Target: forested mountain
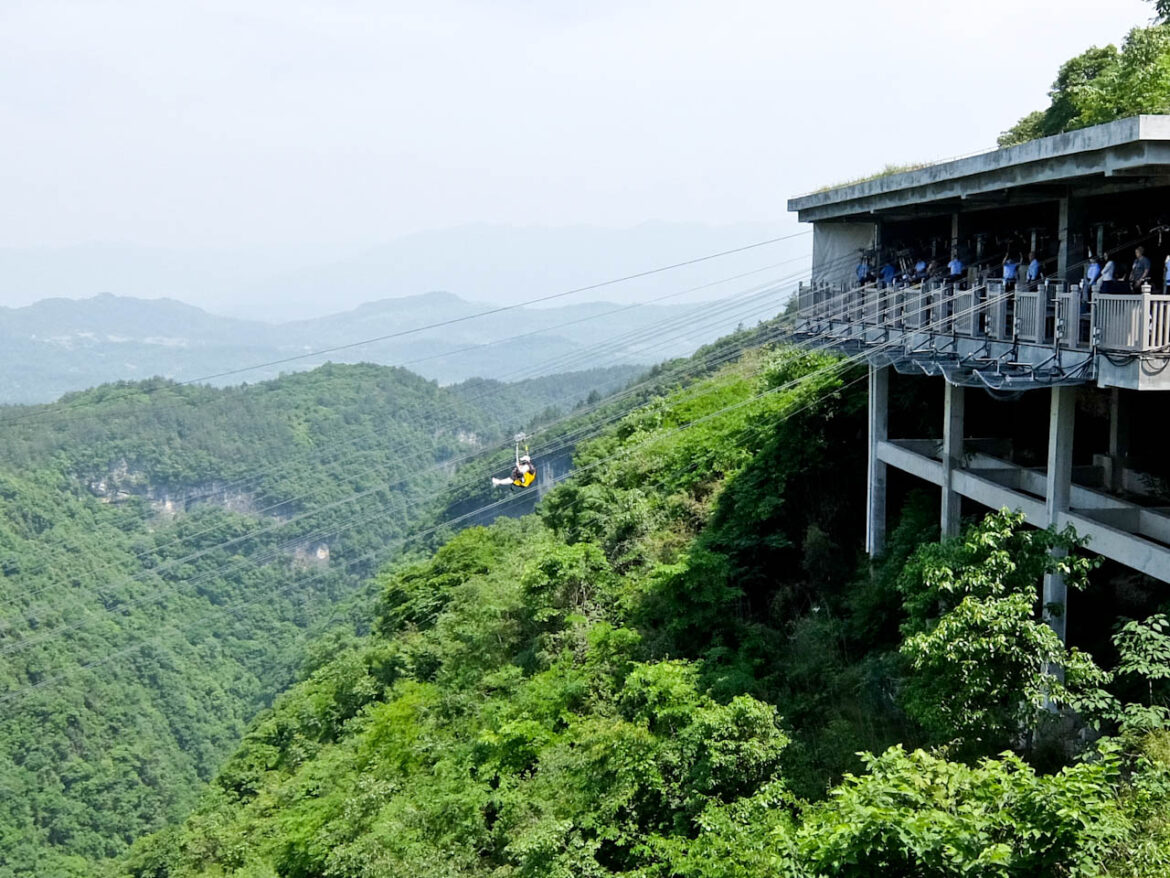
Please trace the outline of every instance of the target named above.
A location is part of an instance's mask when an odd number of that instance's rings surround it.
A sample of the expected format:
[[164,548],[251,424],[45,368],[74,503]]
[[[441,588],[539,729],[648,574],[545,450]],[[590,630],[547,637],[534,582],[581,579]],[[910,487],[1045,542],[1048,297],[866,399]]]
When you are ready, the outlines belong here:
[[[309,369],[328,361],[406,365],[423,376],[449,383],[477,377],[511,380],[536,373],[552,361],[556,372],[621,364],[647,364],[688,353],[734,327],[738,318],[690,320],[700,306],[667,304],[632,307],[600,302],[510,310],[470,320],[466,318],[498,308],[443,292],[370,302],[355,309],[312,320],[280,321],[278,311],[270,323],[221,317],[171,299],[136,299],[105,294],[86,299],[48,299],[23,308],[0,308],[0,403],[46,403],[64,394],[107,382],[162,377],[181,382],[216,376],[210,382],[220,386],[275,377],[283,372]],[[649,328],[671,324],[678,323],[673,330],[648,337]],[[408,333],[365,345],[354,341]],[[415,329],[435,323],[448,324],[416,333]],[[252,366],[275,361],[274,365],[257,369]]]
[[428,520],[459,460],[499,445],[497,458],[479,463],[481,479],[508,466],[511,433],[623,386],[633,376],[630,367],[564,374],[512,384],[480,381],[443,388],[405,370],[369,365],[330,365],[259,384],[221,389],[156,381],[102,386],[43,407],[0,406],[0,876],[93,875],[99,861],[117,854],[137,835],[187,814],[201,788],[237,744],[251,717],[292,680],[315,650],[314,639],[324,628],[362,629],[367,615],[349,604],[370,573],[401,548],[402,539]]
[[[147,878],[190,876],[642,876],[724,878],[777,876],[1164,875],[1170,867],[1170,622],[1156,614],[1144,622],[1098,619],[1100,667],[1088,653],[1065,649],[1040,619],[1038,584],[1043,571],[1059,565],[1074,587],[1136,589],[1102,580],[1068,535],[1024,529],[1017,515],[994,513],[952,542],[933,543],[934,500],[910,494],[884,560],[872,566],[859,552],[862,509],[855,496],[864,479],[864,375],[840,360],[780,346],[675,374],[676,392],[641,406],[576,449],[574,474],[546,496],[534,515],[462,531],[427,557],[384,570],[371,633],[333,650],[318,649],[304,677],[257,718],[190,818],[137,843],[116,874]],[[906,418],[930,406],[929,398],[911,393],[894,401]],[[1067,668],[1063,684],[1043,671],[1053,663]]]

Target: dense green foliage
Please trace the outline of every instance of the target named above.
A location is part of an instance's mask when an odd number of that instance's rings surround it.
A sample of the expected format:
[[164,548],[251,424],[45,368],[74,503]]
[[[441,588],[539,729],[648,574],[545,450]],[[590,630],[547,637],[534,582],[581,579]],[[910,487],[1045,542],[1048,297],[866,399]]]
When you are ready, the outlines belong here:
[[1044,574],[1057,571],[1073,589],[1085,586],[1090,562],[1067,553],[1077,545],[1072,535],[1022,529],[1023,514],[992,515],[966,539],[923,547],[906,567],[901,581],[907,617],[901,650],[916,672],[908,681],[905,694],[906,708],[940,741],[950,740],[960,751],[991,752],[1008,747],[1020,731],[1035,728],[1044,715],[1047,700],[1074,698],[1051,676],[1051,668],[1070,668],[1069,682],[1079,688],[1098,682],[1079,653],[1067,651],[1053,630],[1035,615],[1036,585]]
[[153,382],[107,386],[68,397],[54,406],[0,408],[0,750],[0,875],[91,875],[98,860],[116,855],[136,836],[182,817],[237,743],[253,715],[293,679],[305,660],[305,641],[327,626],[361,630],[367,618],[346,603],[427,512],[454,467],[443,462],[478,450],[528,421],[626,381],[628,370],[602,370],[511,385],[478,382],[468,387],[443,388],[400,369],[369,366],[327,366],[262,384],[224,390]]
[[[633,414],[577,452],[578,475],[548,496],[537,515],[467,530],[449,540],[432,558],[384,573],[375,631],[320,665],[261,715],[189,820],[137,843],[122,872],[134,876],[587,876],[1038,875],[1161,875],[1170,863],[1170,738],[1155,714],[1042,773],[1019,755],[996,752],[1005,737],[1018,740],[1036,715],[1015,710],[1018,693],[1031,700],[1039,664],[1068,659],[1039,632],[1035,575],[1055,562],[1075,576],[1081,561],[1053,562],[1046,550],[1067,538],[1023,531],[1012,515],[995,515],[955,542],[933,547],[920,507],[911,503],[882,566],[871,569],[847,552],[860,527],[845,485],[856,486],[861,398],[849,375],[826,370],[827,359],[758,353]],[[974,649],[990,647],[998,690],[980,694],[973,677],[934,681],[944,631],[964,631]],[[1119,667],[1159,686],[1166,676],[1164,622],[1156,619],[1118,633]],[[921,727],[912,720],[932,684],[939,691],[953,684],[994,721],[987,741],[973,741],[951,705]],[[1067,684],[1115,728],[1118,701],[1103,689],[1110,679],[1085,655]],[[967,758],[914,747],[960,740]]]
[[1170,24],[1163,22],[1170,10],[1161,0],[1155,6],[1162,21],[1152,26],[1130,30],[1120,49],[1112,45],[1091,48],[1062,65],[1049,93],[1050,103],[1046,109],[1025,116],[999,138],[999,146],[1011,146],[1031,140],[1139,114],[1170,113]]

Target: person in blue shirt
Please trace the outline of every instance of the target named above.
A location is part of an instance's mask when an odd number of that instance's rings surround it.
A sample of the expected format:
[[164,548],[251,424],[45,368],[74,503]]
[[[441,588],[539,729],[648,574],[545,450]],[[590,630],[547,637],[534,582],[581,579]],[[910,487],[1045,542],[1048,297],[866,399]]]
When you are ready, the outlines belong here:
[[964,270],[964,263],[959,259],[957,251],[952,252],[952,258],[948,264],[948,268],[950,272],[950,280],[958,280],[963,274]]
[[856,269],[856,277],[859,285],[863,285],[867,282],[870,272],[868,261],[864,255],[860,259]]
[[1102,273],[1102,269],[1099,258],[1091,254],[1082,286],[1081,295],[1082,302],[1089,301],[1092,297],[1092,292],[1093,288],[1097,283]]
[[914,277],[921,280],[926,277],[928,268],[927,263],[924,259],[919,258],[914,267]]
[[1035,251],[1030,251],[1029,256],[1029,263],[1026,276],[1026,280],[1031,283],[1038,281],[1041,276],[1041,264]]
[[1102,268],[1098,256],[1091,256],[1087,270],[1086,277],[1089,286],[1094,285],[1101,276]]
[[881,268],[880,275],[881,280],[884,286],[890,286],[896,277],[897,271],[895,267],[891,261],[886,261]]
[[1003,277],[1005,290],[1009,290],[1014,289],[1018,276],[1019,261],[1013,258],[1010,253],[1005,255],[1002,265],[1003,267]]

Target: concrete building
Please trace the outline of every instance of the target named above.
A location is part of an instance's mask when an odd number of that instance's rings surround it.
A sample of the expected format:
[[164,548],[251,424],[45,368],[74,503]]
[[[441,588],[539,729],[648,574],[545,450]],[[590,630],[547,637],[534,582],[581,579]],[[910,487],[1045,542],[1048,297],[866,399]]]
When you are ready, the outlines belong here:
[[[1141,116],[794,198],[788,207],[814,226],[813,281],[799,292],[797,334],[869,361],[869,452],[866,544],[871,555],[883,552],[887,518],[887,484],[892,471],[938,486],[942,534],[957,534],[962,513],[1004,507],[1019,510],[1037,527],[1070,525],[1088,541],[1087,549],[1163,582],[1170,582],[1170,408],[1170,308],[1163,268],[1170,259],[1170,116]],[[891,436],[890,399],[909,378],[936,379],[943,399],[932,435]],[[1068,595],[1058,576],[1044,582],[1044,604],[1064,608]],[[1066,613],[1054,611],[1049,622],[1064,637]]]

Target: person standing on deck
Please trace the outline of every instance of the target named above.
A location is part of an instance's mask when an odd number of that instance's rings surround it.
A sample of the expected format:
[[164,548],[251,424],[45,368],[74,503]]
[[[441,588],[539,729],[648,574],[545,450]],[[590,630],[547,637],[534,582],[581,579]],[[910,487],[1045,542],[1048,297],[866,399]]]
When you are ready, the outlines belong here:
[[1005,256],[1002,264],[1003,268],[1003,278],[1005,291],[1009,291],[1014,290],[1018,276],[1019,261],[1013,259],[1009,251]]
[[858,286],[864,286],[869,278],[870,270],[867,257],[863,254],[860,259],[856,269],[856,275]]
[[1081,300],[1085,302],[1091,299],[1093,288],[1099,280],[1102,273],[1102,269],[1099,258],[1091,254],[1082,288]]
[[1035,251],[1030,251],[1029,256],[1029,263],[1027,271],[1026,278],[1029,290],[1034,289],[1041,276],[1041,264]]
[[1151,264],[1149,258],[1144,255],[1144,247],[1138,246],[1135,251],[1135,259],[1130,274],[1131,286],[1135,293],[1140,293],[1143,285],[1150,282]]
[[1102,268],[1100,263],[1100,259],[1096,256],[1091,256],[1087,270],[1086,277],[1089,286],[1093,285],[1100,279],[1102,272]]

